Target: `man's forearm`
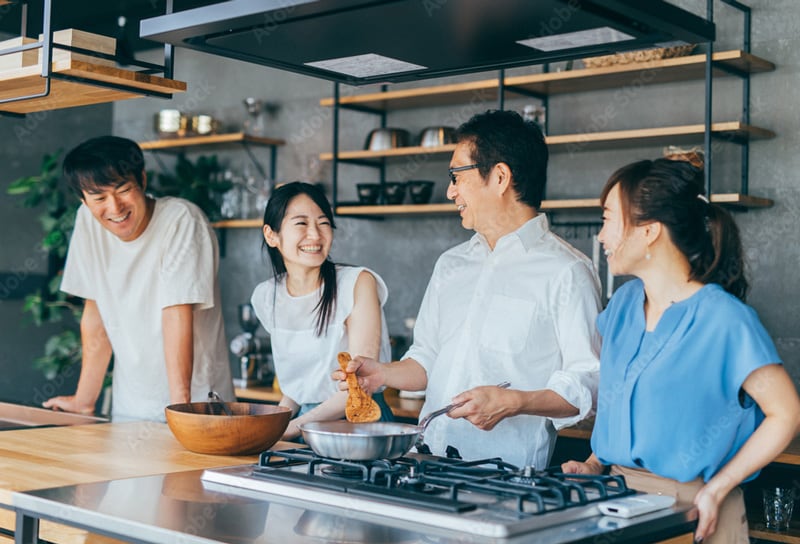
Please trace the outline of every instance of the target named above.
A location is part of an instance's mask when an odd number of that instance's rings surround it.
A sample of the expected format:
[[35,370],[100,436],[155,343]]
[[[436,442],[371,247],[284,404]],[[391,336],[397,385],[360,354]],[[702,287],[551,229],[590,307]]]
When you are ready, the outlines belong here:
[[579,413],[579,409],[567,401],[553,390],[546,389],[531,391],[511,390],[507,393],[513,395],[514,401],[513,403],[515,415],[533,415],[551,418],[564,418],[574,416]]
[[192,306],[187,304],[167,307],[162,310],[162,328],[163,332],[166,370],[170,394],[170,403],[185,403],[191,401],[191,384],[193,368],[193,319]]
[[75,402],[85,408],[93,410],[102,389],[112,354],[112,347],[95,302],[91,300],[87,300],[84,305],[84,309],[80,324],[82,356],[81,365],[81,371],[75,395]]

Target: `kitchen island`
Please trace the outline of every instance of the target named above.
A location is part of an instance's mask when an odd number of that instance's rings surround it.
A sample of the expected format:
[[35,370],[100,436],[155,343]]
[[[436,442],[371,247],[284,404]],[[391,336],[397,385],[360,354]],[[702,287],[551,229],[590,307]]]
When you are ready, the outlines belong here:
[[[172,474],[205,468],[254,463],[258,456],[231,457],[195,454],[185,449],[175,440],[166,424],[151,422],[128,422],[2,431],[0,446],[0,531],[7,536],[13,533],[15,526],[15,515],[12,509],[13,492],[55,487],[158,474]],[[52,542],[64,543],[85,542],[87,532],[59,524],[43,523],[40,528],[42,538]],[[277,443],[276,448],[292,447],[297,444]]]
[[[238,457],[200,455],[187,451],[173,438],[165,423],[133,422],[3,432],[0,459],[0,521],[6,535],[16,526],[16,543],[36,542],[37,535],[50,542],[63,543],[108,542],[109,538],[140,542],[190,542],[307,543],[323,541],[331,542],[428,542],[433,534],[438,542],[488,542],[470,535],[423,528],[416,522],[399,522],[362,515],[346,506],[325,507],[280,497],[251,497],[211,488],[201,481],[202,469],[255,463],[256,456]],[[616,542],[648,542],[647,534],[674,535],[690,530],[694,520],[694,510],[675,508],[632,520],[595,516],[518,537],[500,540],[509,544],[520,542],[595,542],[598,536],[608,536]],[[294,444],[278,443],[275,449],[286,449]]]

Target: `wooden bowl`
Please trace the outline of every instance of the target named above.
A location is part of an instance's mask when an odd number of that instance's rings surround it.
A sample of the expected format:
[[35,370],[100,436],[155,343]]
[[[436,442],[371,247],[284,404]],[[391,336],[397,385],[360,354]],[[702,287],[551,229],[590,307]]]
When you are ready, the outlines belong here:
[[219,455],[246,455],[259,453],[267,449],[279,440],[287,427],[291,417],[290,408],[272,405],[248,403],[224,403],[233,413],[229,416],[222,412],[220,403],[194,402],[169,405],[165,409],[167,423],[175,438],[187,449],[196,453]]

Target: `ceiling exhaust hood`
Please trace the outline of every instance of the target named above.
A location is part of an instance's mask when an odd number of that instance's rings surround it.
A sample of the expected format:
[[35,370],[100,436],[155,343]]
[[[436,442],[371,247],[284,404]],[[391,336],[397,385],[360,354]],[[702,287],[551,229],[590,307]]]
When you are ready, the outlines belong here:
[[140,37],[353,85],[404,81],[573,59],[674,42],[697,43],[715,40],[715,24],[661,0],[427,0],[233,0],[143,20],[140,25]]

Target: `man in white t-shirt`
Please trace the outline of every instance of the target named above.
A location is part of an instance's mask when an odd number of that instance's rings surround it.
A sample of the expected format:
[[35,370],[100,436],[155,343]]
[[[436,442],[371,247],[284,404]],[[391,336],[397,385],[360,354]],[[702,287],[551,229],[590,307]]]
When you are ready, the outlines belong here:
[[93,413],[113,352],[112,416],[113,420],[165,420],[164,409],[167,404],[206,400],[211,389],[227,400],[234,400],[217,280],[218,250],[216,238],[200,208],[187,201],[168,197],[155,199],[145,194],[146,180],[142,151],[134,141],[108,135],[86,141],[66,155],[63,167],[66,180],[82,201],[76,217],[61,286],[62,291],[85,299],[81,323],[82,367],[76,394],[48,399],[43,406],[58,410],[83,413]]
[[[425,390],[426,398],[421,417],[452,402],[464,404],[430,423],[424,438],[434,454],[445,455],[447,446],[453,446],[467,460],[499,457],[515,465],[545,469],[552,454],[557,428],[572,424],[592,413],[595,404],[599,367],[599,338],[594,325],[600,307],[599,282],[589,260],[549,230],[546,216],[538,212],[545,188],[548,150],[539,127],[511,111],[492,111],[477,115],[458,128],[450,170],[451,183],[446,194],[456,204],[464,227],[477,232],[471,239],[445,252],[438,260],[424,296],[414,330],[413,344],[402,360],[385,365],[357,356],[348,368],[370,392],[384,385],[410,391]],[[495,386],[506,380],[512,384],[507,390]],[[333,377],[344,379],[340,371]]]

